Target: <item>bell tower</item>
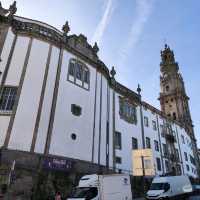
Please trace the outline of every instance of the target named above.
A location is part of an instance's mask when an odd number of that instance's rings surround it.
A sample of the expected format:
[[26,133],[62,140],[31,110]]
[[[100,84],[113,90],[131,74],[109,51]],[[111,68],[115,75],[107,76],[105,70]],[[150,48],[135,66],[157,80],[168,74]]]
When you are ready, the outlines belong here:
[[177,62],[175,60],[174,54],[173,52],[167,44],[165,44],[165,48],[161,52],[161,58],[160,69],[161,73],[160,80],[160,86],[161,90],[159,99],[161,105],[161,109],[165,114],[171,118],[180,122],[186,130],[189,135],[194,139],[193,125],[192,122],[188,102],[189,98],[186,94],[184,83],[183,79],[179,71],[179,67]]

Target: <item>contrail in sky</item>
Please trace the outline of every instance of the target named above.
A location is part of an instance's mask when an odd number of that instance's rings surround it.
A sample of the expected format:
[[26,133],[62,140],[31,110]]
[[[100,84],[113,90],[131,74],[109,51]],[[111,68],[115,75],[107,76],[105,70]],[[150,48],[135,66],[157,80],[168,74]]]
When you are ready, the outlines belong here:
[[145,24],[148,20],[152,11],[153,7],[153,4],[154,0],[136,0],[136,16],[134,17],[128,37],[127,41],[126,42],[122,47],[120,53],[120,59],[119,61],[120,65],[123,64],[129,54],[130,50],[133,49],[139,40],[143,31]]
[[105,10],[101,19],[98,25],[97,26],[97,27],[92,38],[92,43],[97,42],[99,44],[101,43],[103,35],[109,23],[114,10],[114,1],[116,0],[107,0],[107,3],[105,7]]

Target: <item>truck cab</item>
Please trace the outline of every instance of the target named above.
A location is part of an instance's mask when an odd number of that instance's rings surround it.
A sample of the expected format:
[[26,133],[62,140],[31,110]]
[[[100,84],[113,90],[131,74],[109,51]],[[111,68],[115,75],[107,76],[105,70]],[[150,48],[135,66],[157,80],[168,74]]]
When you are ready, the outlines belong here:
[[73,190],[72,194],[68,200],[120,200],[132,200],[132,195],[131,190],[130,179],[129,175],[118,174],[100,175],[92,174],[94,175],[89,175],[83,176],[80,180],[78,186]]

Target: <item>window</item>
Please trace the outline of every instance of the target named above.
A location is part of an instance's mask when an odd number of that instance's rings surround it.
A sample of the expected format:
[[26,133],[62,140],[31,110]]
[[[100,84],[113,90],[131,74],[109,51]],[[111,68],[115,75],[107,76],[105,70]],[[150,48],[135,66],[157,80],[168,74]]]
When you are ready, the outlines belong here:
[[176,166],[177,175],[181,175],[182,173],[181,167],[178,163]]
[[154,143],[155,151],[158,151],[159,153],[159,146],[158,141],[154,140]]
[[178,162],[180,158],[179,157],[179,153],[178,149],[175,149],[175,155]]
[[16,97],[17,91],[17,87],[4,87],[1,92],[2,92],[2,95],[0,101],[0,111],[7,112],[11,112],[13,108]]
[[121,119],[122,119],[129,123],[133,124],[137,124],[137,114],[136,105],[134,105],[130,103],[125,99],[121,97],[119,97],[119,101],[120,109],[119,114]]
[[132,147],[133,151],[134,149],[138,149],[138,143],[137,139],[133,137],[132,140]]
[[153,130],[157,130],[157,128],[156,121],[152,120],[152,122]]
[[146,137],[146,148],[151,148],[151,144],[150,139],[149,137]]
[[145,115],[144,117],[144,124],[147,128],[148,126],[148,119]]
[[117,164],[121,164],[122,162],[122,161],[121,157],[116,156],[116,162]]
[[90,75],[89,70],[84,63],[75,59],[71,59],[69,63],[68,76],[68,80],[81,87],[88,90],[89,89]]
[[188,161],[188,157],[186,152],[184,152],[185,161]]
[[166,89],[166,91],[169,91],[169,86],[167,84]]
[[177,141],[176,133],[173,129],[172,134],[174,137],[176,143]]
[[181,135],[182,143],[185,144],[185,140],[183,135]]
[[176,120],[176,114],[177,113],[173,112],[173,119]]
[[157,168],[158,171],[161,171],[161,162],[160,158],[156,158]]
[[169,164],[168,160],[165,160],[165,164],[166,172],[169,172]]
[[189,165],[187,163],[186,166],[187,171],[190,171]]
[[165,157],[168,155],[167,150],[167,145],[166,144],[162,144],[163,148],[163,153]]
[[194,166],[195,164],[195,160],[190,154],[190,161]]
[[163,137],[165,137],[164,132],[164,126],[162,125],[160,125],[160,130],[162,138]]
[[115,132],[115,148],[117,149],[121,149],[122,148],[121,141],[121,133],[119,132]]
[[80,106],[73,104],[71,106],[71,112],[76,116],[80,116],[81,114],[81,110],[82,110]]
[[72,140],[76,140],[77,137],[75,133],[72,133],[71,136]]

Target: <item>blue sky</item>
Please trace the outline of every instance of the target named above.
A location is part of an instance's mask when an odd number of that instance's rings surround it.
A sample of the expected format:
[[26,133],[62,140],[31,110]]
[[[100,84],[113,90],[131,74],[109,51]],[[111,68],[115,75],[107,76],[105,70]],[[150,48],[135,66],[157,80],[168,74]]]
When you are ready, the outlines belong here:
[[[200,148],[200,120],[199,116],[200,106],[200,63],[199,59],[200,55],[200,41],[199,37],[200,33],[200,1],[196,0],[114,0],[21,0],[17,0],[17,5],[18,9],[17,14],[22,16],[31,18],[46,22],[60,29],[67,19],[71,28],[71,33],[79,34],[82,33],[86,35],[91,44],[97,41],[100,48],[99,56],[109,68],[114,65],[117,71],[117,80],[131,89],[135,91],[139,82],[142,88],[142,99],[160,109],[158,98],[160,89],[159,86],[159,76],[160,50],[163,48],[166,41],[174,51],[176,59],[179,64],[180,70],[184,79],[187,93],[190,98],[190,108],[192,117],[195,127],[195,132],[198,142]],[[14,0],[2,0],[2,5],[7,8]]]

